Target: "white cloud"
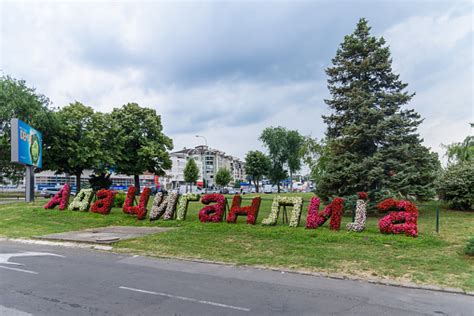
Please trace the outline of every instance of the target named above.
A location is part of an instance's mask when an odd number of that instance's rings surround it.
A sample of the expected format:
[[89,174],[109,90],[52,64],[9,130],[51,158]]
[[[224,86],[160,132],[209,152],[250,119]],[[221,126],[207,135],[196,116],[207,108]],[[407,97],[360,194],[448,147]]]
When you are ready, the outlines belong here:
[[[108,2],[50,3],[1,3],[0,69],[5,73],[23,79],[49,97],[57,107],[77,100],[104,112],[131,101],[154,108],[162,115],[165,130],[174,140],[176,149],[201,143],[194,134],[206,135],[211,146],[241,157],[249,150],[262,147],[257,139],[262,129],[268,126],[282,125],[321,138],[325,129],[320,115],[329,111],[322,100],[328,95],[323,68],[335,54],[336,46],[327,42],[342,42],[342,31],[349,34],[354,26],[343,25],[358,19],[351,11],[307,9],[306,4],[262,4],[258,7],[248,4],[140,2],[112,3]],[[385,31],[378,25],[372,25],[374,33],[381,31],[391,47],[395,70],[417,95],[410,104],[426,119],[420,130],[426,144],[441,153],[440,144],[461,140],[468,132],[467,122],[473,120],[472,77],[472,5],[454,5],[452,10],[429,10],[429,15],[411,11],[409,16],[401,15]],[[379,17],[385,12],[378,10],[371,13]],[[391,20],[396,12],[389,5]]]
[[408,107],[413,108],[420,113],[425,120],[420,129],[421,135],[424,139],[425,144],[438,152],[441,158],[444,154],[444,150],[440,145],[463,140],[470,132],[469,122],[474,122],[473,75],[473,22],[472,5],[455,7],[447,12],[440,12],[431,16],[414,16],[390,28],[383,34],[391,48],[395,72],[401,73],[401,80],[409,83],[408,89],[417,93]]

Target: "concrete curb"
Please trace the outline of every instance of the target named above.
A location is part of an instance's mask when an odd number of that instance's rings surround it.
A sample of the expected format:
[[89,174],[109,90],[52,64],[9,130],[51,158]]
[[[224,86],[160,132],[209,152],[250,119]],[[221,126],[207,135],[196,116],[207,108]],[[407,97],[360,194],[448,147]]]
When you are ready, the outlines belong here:
[[[474,296],[474,291],[466,291],[460,288],[444,287],[427,284],[420,284],[409,282],[401,282],[387,279],[365,278],[354,276],[350,276],[343,274],[319,272],[314,272],[277,268],[264,266],[242,265],[231,263],[217,261],[169,256],[148,256],[144,255],[143,257],[154,258],[169,259],[192,262],[222,265],[247,268],[273,271],[283,273],[287,273],[320,277],[341,280],[348,280],[360,282],[367,282],[373,284],[423,290],[465,295]],[[138,255],[134,255],[127,252],[123,253],[118,251],[111,246],[105,246],[101,244],[86,243],[53,241],[29,239],[4,238],[0,237],[0,241],[8,241],[29,244],[45,245],[98,250],[110,252],[118,254],[126,254],[132,256],[140,256]],[[125,250],[134,250],[127,248],[122,248]]]

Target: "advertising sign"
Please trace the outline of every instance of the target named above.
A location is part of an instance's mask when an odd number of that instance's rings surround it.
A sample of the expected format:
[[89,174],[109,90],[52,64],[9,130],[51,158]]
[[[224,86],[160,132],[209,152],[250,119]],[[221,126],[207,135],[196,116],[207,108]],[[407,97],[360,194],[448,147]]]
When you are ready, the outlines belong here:
[[14,162],[37,167],[42,169],[42,134],[38,131],[22,121],[18,119],[11,119],[11,161]]

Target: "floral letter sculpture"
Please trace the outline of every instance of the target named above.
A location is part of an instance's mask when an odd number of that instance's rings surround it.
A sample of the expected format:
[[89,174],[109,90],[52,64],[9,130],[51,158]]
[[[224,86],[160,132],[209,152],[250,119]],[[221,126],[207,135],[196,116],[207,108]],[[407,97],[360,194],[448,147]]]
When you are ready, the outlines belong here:
[[173,218],[174,212],[175,212],[179,194],[176,192],[171,192],[168,196],[168,198],[167,207],[163,217],[164,220],[172,220]]
[[152,208],[151,209],[149,219],[150,217],[150,221],[153,221],[159,219],[164,212],[167,205],[167,200],[164,195],[163,192],[157,192],[155,196],[153,202]]
[[383,201],[377,206],[379,210],[383,211],[388,205],[390,209],[393,209],[394,202],[396,202],[396,208],[400,211],[396,212],[391,212],[387,215],[380,219],[379,224],[380,232],[388,234],[390,233],[395,234],[399,234],[404,233],[408,236],[417,237],[418,235],[417,225],[418,211],[417,207],[412,203],[406,200],[398,201],[390,199],[389,203],[386,201],[389,199]]
[[150,214],[150,221],[157,220],[164,214],[164,220],[172,219],[176,206],[178,198],[178,193],[172,191],[166,198],[162,192],[158,192],[155,196]]
[[367,204],[367,193],[365,192],[359,192],[358,195],[359,198],[356,203],[355,220],[353,223],[347,223],[346,228],[350,231],[360,232],[364,230],[366,222]]
[[330,218],[330,230],[339,230],[340,228],[341,220],[344,207],[344,199],[340,198],[335,198],[322,212],[318,214],[319,204],[320,203],[319,198],[313,197],[309,206],[308,211],[307,223],[306,228],[310,228],[314,229],[322,225]]
[[98,191],[96,195],[98,199],[91,207],[90,211],[95,213],[99,213],[105,215],[109,214],[113,205],[114,199],[114,192],[110,190],[104,189],[102,189]]
[[262,225],[276,225],[279,213],[279,206],[293,206],[289,222],[289,227],[298,227],[300,219],[302,210],[303,200],[301,197],[286,197],[276,196],[273,201],[272,204],[270,215],[262,221]]
[[139,202],[137,206],[133,206],[133,203],[135,195],[136,189],[134,186],[130,186],[128,189],[126,198],[123,207],[123,212],[129,214],[135,214],[139,220],[145,219],[147,211],[146,207],[148,202],[151,191],[148,187],[144,188],[142,193],[141,193]]
[[254,225],[256,221],[258,214],[259,209],[261,202],[261,198],[257,197],[253,198],[251,205],[241,207],[241,203],[242,199],[240,195],[234,195],[232,205],[227,218],[227,223],[236,223],[237,217],[240,215],[245,215],[247,218],[247,224],[251,224]]
[[[201,202],[206,205],[205,207],[200,210],[198,215],[201,222],[221,222],[224,213],[226,202],[224,195],[220,194],[207,194],[202,197]],[[212,202],[216,202],[216,204],[207,205],[208,204]]]
[[185,220],[186,215],[189,202],[192,201],[199,201],[200,197],[200,195],[199,194],[187,193],[188,194],[183,194],[179,199],[179,201],[177,209],[177,220]]
[[92,189],[82,189],[74,199],[69,205],[68,209],[71,210],[88,211],[91,202],[94,195],[94,193]]
[[51,209],[55,208],[56,205],[59,205],[59,210],[64,210],[67,208],[69,199],[70,191],[71,190],[69,185],[68,184],[64,184],[64,185],[49,202],[45,205],[44,206],[45,209]]

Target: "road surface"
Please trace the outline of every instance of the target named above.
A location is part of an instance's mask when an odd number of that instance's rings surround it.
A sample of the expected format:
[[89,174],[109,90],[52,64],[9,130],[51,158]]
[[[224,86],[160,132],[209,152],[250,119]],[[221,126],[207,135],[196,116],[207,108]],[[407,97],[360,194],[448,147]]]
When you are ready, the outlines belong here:
[[340,280],[263,270],[172,260],[164,260],[115,254],[84,249],[25,244],[8,241],[0,241],[0,315],[219,315],[427,315],[472,315],[474,308],[474,300],[472,296],[378,285],[358,281]]

